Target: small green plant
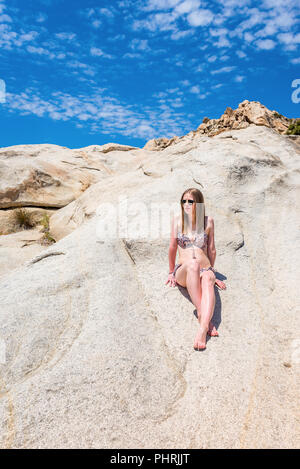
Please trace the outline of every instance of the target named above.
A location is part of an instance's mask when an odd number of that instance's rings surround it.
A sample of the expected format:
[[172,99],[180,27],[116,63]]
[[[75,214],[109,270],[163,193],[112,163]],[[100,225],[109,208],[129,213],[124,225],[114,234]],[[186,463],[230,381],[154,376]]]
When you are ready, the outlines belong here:
[[35,224],[30,213],[24,209],[23,210],[22,208],[15,211],[15,221],[18,226],[25,229],[29,229],[35,226]]
[[49,217],[47,213],[44,213],[42,219],[41,218],[40,223],[43,227],[43,230],[41,231],[49,231]]
[[44,245],[47,245],[55,243],[56,241],[50,233],[49,217],[47,213],[44,213],[42,218],[39,223],[43,226],[42,230],[44,233],[44,234],[40,239],[40,243]]
[[287,135],[300,135],[300,120],[298,120],[294,123],[290,124],[287,130]]
[[278,118],[285,117],[283,115],[277,112],[274,112],[273,116],[274,114],[274,117]]
[[51,235],[49,232],[50,231],[46,231],[40,240],[41,244],[46,244],[46,245],[55,243],[56,241]]

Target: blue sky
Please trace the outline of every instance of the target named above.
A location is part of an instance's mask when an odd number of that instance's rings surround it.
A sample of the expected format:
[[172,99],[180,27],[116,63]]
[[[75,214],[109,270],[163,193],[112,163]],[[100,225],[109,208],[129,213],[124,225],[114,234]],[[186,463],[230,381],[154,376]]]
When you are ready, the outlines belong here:
[[259,101],[270,109],[290,117],[299,117],[300,104],[292,101],[292,81],[300,78],[299,29],[299,2],[292,0],[234,0],[212,1],[190,0],[119,0],[113,1],[63,0],[0,0],[0,78],[2,85],[2,100],[0,95],[0,147],[20,144],[49,143],[75,148],[96,144],[114,142],[142,147],[150,138],[180,136],[198,128],[204,117],[219,118],[228,106],[235,108],[245,99]]

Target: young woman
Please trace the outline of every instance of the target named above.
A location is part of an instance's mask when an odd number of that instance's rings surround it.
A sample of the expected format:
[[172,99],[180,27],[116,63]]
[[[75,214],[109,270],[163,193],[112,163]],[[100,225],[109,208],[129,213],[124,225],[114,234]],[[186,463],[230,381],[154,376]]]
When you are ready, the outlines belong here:
[[[199,325],[198,331],[194,341],[194,350],[204,350],[206,347],[206,337],[207,333],[212,336],[218,336],[218,333],[211,321],[213,315],[215,304],[215,297],[214,286],[215,282],[222,289],[226,289],[226,285],[221,281],[216,278],[213,266],[215,261],[216,255],[214,236],[214,222],[213,218],[205,215],[204,197],[200,190],[193,188],[185,190],[181,197],[181,215],[174,217],[172,221],[171,230],[171,236],[169,248],[169,274],[167,282],[165,283],[175,287],[176,283],[187,289],[192,301],[196,308]],[[179,263],[175,265],[177,249],[179,247]]]

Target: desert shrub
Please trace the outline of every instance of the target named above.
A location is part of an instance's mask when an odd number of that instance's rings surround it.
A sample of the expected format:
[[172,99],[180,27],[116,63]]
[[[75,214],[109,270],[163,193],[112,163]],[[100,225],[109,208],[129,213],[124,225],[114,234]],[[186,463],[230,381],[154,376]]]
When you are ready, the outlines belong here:
[[300,135],[300,120],[297,120],[296,122],[289,125],[287,132],[288,135]]
[[32,218],[31,213],[22,208],[15,211],[15,221],[18,226],[22,228],[27,229],[31,228],[35,226],[35,224]]

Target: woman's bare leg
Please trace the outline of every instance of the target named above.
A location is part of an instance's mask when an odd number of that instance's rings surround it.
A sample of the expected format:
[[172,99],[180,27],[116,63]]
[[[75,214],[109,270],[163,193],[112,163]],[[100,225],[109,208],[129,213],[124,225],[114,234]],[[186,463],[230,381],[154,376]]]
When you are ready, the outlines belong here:
[[[192,301],[197,310],[197,315],[200,327],[194,343],[194,348],[203,349],[205,348],[206,338],[206,332],[214,336],[219,335],[211,321],[211,318],[213,314],[215,303],[213,305],[210,317],[208,328],[204,327],[208,316],[207,310],[211,309],[211,300],[207,301],[203,300],[202,289],[202,282],[205,286],[207,277],[214,277],[212,284],[213,288],[214,302],[215,302],[214,285],[215,277],[213,273],[209,271],[200,274],[200,266],[198,260],[193,260],[188,264],[182,264],[176,272],[175,277],[178,284],[186,288],[187,288]],[[206,290],[209,299],[211,297],[211,293],[207,287]],[[200,346],[198,341],[200,338]],[[204,315],[201,314],[203,310]],[[203,278],[205,279],[203,283]]]
[[201,294],[200,271],[200,263],[196,259],[192,259],[186,267],[186,287],[193,303],[197,310],[198,317],[202,316],[201,315]]
[[204,349],[206,346],[206,335],[209,329],[211,323],[211,319],[213,315],[215,304],[215,294],[214,290],[215,276],[211,271],[205,271],[201,273],[202,294],[201,303],[201,314],[198,318],[199,324],[199,329],[197,335],[195,339],[195,343],[194,347],[198,349]]

